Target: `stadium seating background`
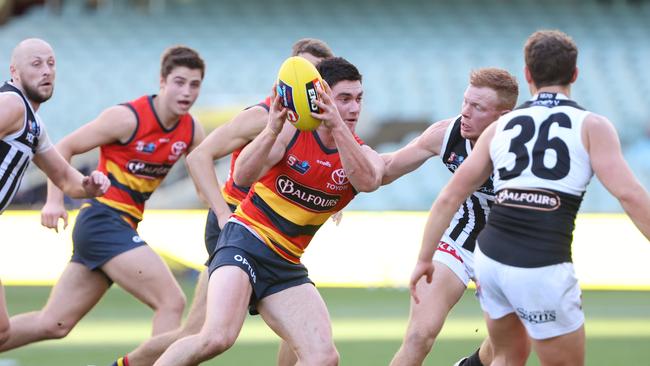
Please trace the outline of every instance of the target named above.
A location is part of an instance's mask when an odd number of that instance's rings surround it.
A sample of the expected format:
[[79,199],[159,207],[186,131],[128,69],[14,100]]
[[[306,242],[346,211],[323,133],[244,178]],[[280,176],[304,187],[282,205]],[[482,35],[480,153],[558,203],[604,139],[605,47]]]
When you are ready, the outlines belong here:
[[[650,150],[650,70],[646,67],[650,54],[650,3],[645,1],[536,1],[492,0],[476,1],[372,0],[312,2],[294,0],[267,2],[259,0],[240,1],[178,0],[135,2],[124,0],[103,1],[97,9],[90,11],[82,0],[67,0],[58,13],[47,6],[36,6],[0,27],[0,69],[8,70],[9,53],[16,43],[26,37],[39,36],[53,44],[58,60],[55,96],[40,111],[55,142],[96,115],[104,108],[157,90],[159,58],[163,49],[174,44],[186,44],[197,49],[208,63],[202,93],[193,111],[208,130],[228,119],[235,112],[266,97],[281,62],[288,56],[293,42],[303,36],[324,39],[337,53],[357,65],[364,76],[365,100],[359,135],[380,151],[392,151],[407,143],[431,122],[458,114],[470,69],[492,65],[508,69],[519,78],[522,102],[529,94],[523,76],[522,44],[532,31],[542,28],[559,28],[574,37],[580,49],[580,76],[573,89],[573,98],[592,111],[608,116],[615,123],[631,166],[650,189],[650,168],[647,157]],[[362,194],[349,208],[359,210],[426,210],[450,175],[435,159],[419,170],[372,194]],[[183,168],[175,170],[149,207],[164,208],[201,207]],[[621,211],[618,205],[597,181],[587,191],[582,211],[597,212]],[[42,174],[31,171],[24,183],[17,207],[40,208],[37,197],[42,198]],[[219,176],[225,178],[227,161],[218,163]]]

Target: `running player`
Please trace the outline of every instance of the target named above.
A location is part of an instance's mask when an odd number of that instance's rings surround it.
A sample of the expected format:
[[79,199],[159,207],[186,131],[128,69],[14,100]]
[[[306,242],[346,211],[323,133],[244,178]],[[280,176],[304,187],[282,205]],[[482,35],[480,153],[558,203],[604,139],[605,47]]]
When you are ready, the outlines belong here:
[[319,91],[321,113],[313,116],[324,121],[316,131],[301,132],[285,121],[286,109],[282,108],[278,96],[274,97],[267,126],[239,155],[235,168],[235,183],[245,186],[257,181],[224,228],[211,260],[206,321],[199,334],[186,337],[174,343],[154,365],[194,365],[224,352],[234,343],[243,324],[247,308],[253,313],[259,312],[267,324],[288,343],[297,356],[298,364],[321,365],[338,365],[338,354],[333,342],[328,311],[320,295],[307,276],[307,270],[300,262],[301,255],[318,229],[333,213],[342,209],[357,193],[375,190],[381,182],[384,164],[378,154],[361,142],[354,132],[359,116],[363,91],[359,71],[343,58],[329,58],[316,66],[323,78],[332,86],[331,90]]
[[[270,101],[270,97],[259,103],[240,112],[233,120],[211,132],[201,144],[189,154],[186,160],[190,173],[202,196],[206,198],[210,205],[205,230],[205,244],[209,256],[215,248],[221,229],[237,206],[245,198],[249,188],[236,185],[233,180],[234,164],[241,150],[261,132],[267,124]],[[190,310],[186,320],[181,328],[152,337],[137,348],[115,362],[113,366],[149,366],[175,341],[185,336],[198,333],[205,319],[208,270],[206,268],[199,276]],[[292,48],[292,56],[301,56],[315,64],[324,58],[332,57],[333,53],[326,43],[318,39],[307,38],[297,41]],[[227,181],[220,193],[219,184],[213,168],[214,161],[232,153],[230,170]],[[282,366],[295,365],[296,358],[288,347],[283,346],[279,352],[278,364]]]
[[486,227],[479,235],[475,252],[475,268],[479,289],[479,300],[484,311],[493,351],[493,365],[524,365],[529,353],[527,345],[530,338],[542,365],[583,365],[585,350],[584,316],[581,306],[581,292],[574,272],[571,255],[571,244],[576,215],[587,185],[594,172],[608,190],[619,200],[624,209],[646,238],[650,238],[650,197],[635,177],[622,156],[619,140],[611,122],[604,117],[585,110],[569,98],[571,86],[579,74],[576,65],[578,50],[572,39],[562,32],[545,30],[532,33],[524,47],[526,79],[533,97],[516,110],[505,115],[487,129],[479,139],[472,153],[443,190],[432,207],[426,227],[419,257],[411,279],[411,291],[414,298],[418,298],[417,284],[424,275],[430,282],[434,272],[431,258],[438,243],[459,205],[489,177],[494,174],[495,201]]
[[[37,112],[41,104],[49,100],[53,93],[56,71],[56,62],[53,49],[48,43],[40,39],[30,38],[20,42],[13,50],[10,63],[11,81],[5,82],[0,89],[0,214],[5,210],[18,190],[25,170],[32,160],[58,187],[71,197],[80,198],[96,197],[104,194],[110,185],[110,181],[103,173],[96,171],[85,177],[64,160],[51,143],[43,123]],[[4,290],[0,281],[0,345],[8,340],[10,324],[5,301]]]
[[[165,263],[140,237],[136,231],[138,223],[142,219],[145,203],[180,157],[200,143],[205,133],[188,112],[198,96],[204,74],[204,63],[196,51],[181,45],[167,49],[163,54],[160,73],[160,91],[158,95],[145,95],[133,101],[106,109],[96,119],[80,128],[62,140],[57,146],[66,159],[100,146],[99,169],[109,175],[112,185],[104,197],[84,203],[77,218],[73,233],[73,256],[54,288],[43,310],[18,315],[11,318],[11,337],[0,349],[7,350],[41,340],[65,337],[76,324],[101,298],[114,281],[154,310],[152,333],[157,334],[178,328],[185,303],[184,295]],[[43,224],[50,228],[56,228],[60,218],[67,224],[62,192],[50,184],[48,188],[48,200],[42,212]]]
[[[421,365],[429,352],[451,309],[460,299],[470,280],[474,278],[474,250],[477,235],[484,227],[494,196],[492,180],[488,178],[464,203],[456,213],[452,222],[439,243],[433,259],[435,271],[431,283],[422,279],[417,283],[419,303],[412,301],[407,331],[401,347],[392,360],[391,365]],[[421,166],[425,161],[434,156],[440,156],[443,164],[453,173],[465,161],[482,132],[502,115],[514,109],[518,95],[518,85],[515,77],[505,70],[493,68],[483,68],[471,72],[468,86],[465,92],[460,115],[435,123],[406,146],[392,153],[382,155],[387,165],[382,184],[387,184]],[[468,358],[467,365],[489,365],[491,361],[491,351],[487,340],[480,349]]]

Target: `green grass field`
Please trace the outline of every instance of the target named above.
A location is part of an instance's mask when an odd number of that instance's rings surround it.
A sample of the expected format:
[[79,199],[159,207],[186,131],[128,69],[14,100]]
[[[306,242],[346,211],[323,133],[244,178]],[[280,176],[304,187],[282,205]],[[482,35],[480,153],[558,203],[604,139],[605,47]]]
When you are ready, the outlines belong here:
[[[115,357],[130,350],[149,335],[151,312],[120,289],[114,288],[86,318],[63,340],[42,342],[0,355],[0,366],[65,366],[110,365]],[[331,312],[336,343],[341,356],[341,365],[356,366],[387,365],[400,343],[408,316],[408,291],[398,289],[336,289],[326,288],[321,290]],[[650,292],[598,292],[590,291],[583,294],[585,312],[587,317],[587,365],[630,365],[647,366],[650,362]],[[440,337],[425,365],[451,365],[461,356],[471,353],[478,346],[486,331],[478,304],[469,290],[450,316]],[[274,365],[278,338],[267,329],[259,317],[249,317],[238,341],[234,347],[217,360],[210,361],[204,365]],[[45,302],[50,289],[46,287],[8,287],[6,291],[9,310],[11,314],[38,309]],[[184,287],[190,300],[193,284],[186,282]],[[529,365],[539,365],[534,355],[529,360]]]

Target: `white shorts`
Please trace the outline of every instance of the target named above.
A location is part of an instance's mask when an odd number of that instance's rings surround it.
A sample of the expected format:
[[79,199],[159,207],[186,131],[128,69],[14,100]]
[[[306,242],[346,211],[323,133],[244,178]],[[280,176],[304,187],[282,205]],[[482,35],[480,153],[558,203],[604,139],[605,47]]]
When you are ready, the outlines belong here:
[[470,280],[474,280],[474,253],[456,245],[453,241],[444,239],[438,245],[433,257],[434,261],[439,262],[447,266],[463,283],[467,287]]
[[510,313],[516,313],[526,328],[530,337],[534,339],[546,339],[570,333],[577,330],[584,322],[584,315],[581,305],[581,291],[571,262],[535,268],[524,268],[505,265],[490,258],[482,253],[477,245],[475,251],[475,255],[478,295],[482,309],[488,314],[491,319],[498,319]]

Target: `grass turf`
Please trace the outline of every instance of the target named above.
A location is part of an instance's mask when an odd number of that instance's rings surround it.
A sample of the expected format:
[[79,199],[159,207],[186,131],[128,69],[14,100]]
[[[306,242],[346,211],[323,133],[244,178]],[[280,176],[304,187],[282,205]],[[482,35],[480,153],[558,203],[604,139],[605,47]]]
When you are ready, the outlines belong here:
[[[118,288],[113,288],[93,311],[84,318],[66,339],[43,342],[0,354],[0,366],[110,365],[117,356],[129,351],[148,336],[150,329],[151,311]],[[408,316],[408,291],[398,289],[327,289],[320,289],[331,312],[336,345],[341,355],[341,365],[360,366],[387,365],[400,344]],[[584,307],[587,319],[587,365],[647,365],[650,354],[650,292],[614,292],[588,291],[583,293]],[[461,356],[471,354],[487,333],[478,304],[472,293],[468,291],[452,313],[425,365],[451,365]],[[278,339],[263,323],[259,317],[249,317],[236,345],[218,359],[204,365],[274,365]],[[6,292],[10,314],[39,309],[43,305],[49,293],[49,287],[7,287]],[[186,282],[183,287],[191,300],[192,283]],[[529,365],[539,365],[534,355],[529,360]]]

